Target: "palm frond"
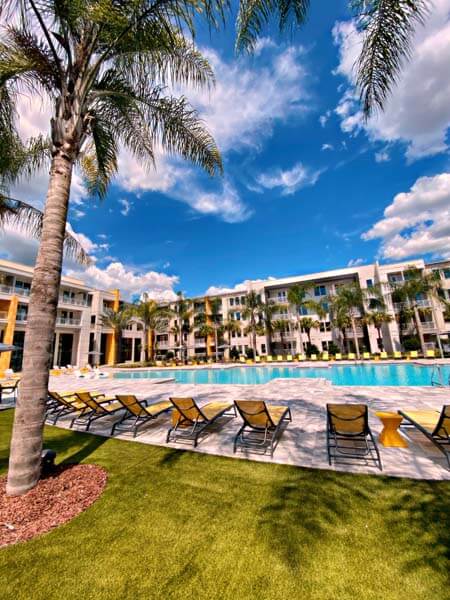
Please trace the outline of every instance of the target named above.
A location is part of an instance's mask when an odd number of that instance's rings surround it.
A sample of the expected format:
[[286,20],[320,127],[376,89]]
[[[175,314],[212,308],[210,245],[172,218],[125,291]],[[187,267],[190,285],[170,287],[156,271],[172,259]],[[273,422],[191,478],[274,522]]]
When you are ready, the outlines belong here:
[[113,130],[114,124],[93,117],[91,124],[92,142],[81,158],[80,162],[84,177],[85,185],[89,194],[98,198],[103,199],[106,195],[109,184],[111,180],[117,172],[117,156],[118,150],[115,135]]
[[243,51],[253,51],[258,38],[273,16],[278,17],[278,24],[280,31],[284,31],[289,24],[295,24],[299,26],[303,24],[306,18],[310,3],[309,0],[240,0],[237,21],[236,49],[238,52]]
[[363,33],[363,45],[356,65],[357,69],[357,84],[366,120],[378,109],[383,110],[387,99],[393,87],[397,82],[404,63],[411,57],[413,37],[417,26],[423,24],[428,14],[430,3],[426,0],[357,0],[354,4],[360,11],[358,22],[359,28]]

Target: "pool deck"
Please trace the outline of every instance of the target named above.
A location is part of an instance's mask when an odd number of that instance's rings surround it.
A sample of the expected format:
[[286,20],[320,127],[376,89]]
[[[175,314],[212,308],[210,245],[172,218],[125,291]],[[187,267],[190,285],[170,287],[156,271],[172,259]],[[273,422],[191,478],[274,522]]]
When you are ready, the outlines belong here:
[[[261,399],[270,403],[286,405],[291,408],[293,420],[283,431],[273,457],[252,452],[239,452],[233,455],[233,439],[241,423],[240,417],[234,418],[225,417],[218,421],[214,429],[200,439],[196,449],[186,444],[165,444],[166,432],[170,426],[170,415],[166,414],[144,426],[134,441],[138,443],[166,446],[209,454],[313,468],[421,479],[450,479],[450,471],[446,466],[446,460],[442,453],[419,431],[409,428],[405,434],[409,448],[386,448],[378,443],[383,465],[383,471],[361,462],[355,465],[328,465],[326,447],[326,402],[368,403],[369,409],[369,420],[372,431],[377,438],[383,426],[375,414],[376,411],[396,411],[400,409],[440,409],[442,405],[450,403],[450,388],[426,387],[384,387],[334,386],[324,379],[277,379],[261,385],[178,384],[172,381],[149,379],[78,379],[71,374],[51,378],[50,389],[61,391],[80,389],[100,391],[108,394],[129,393],[152,402],[167,399],[171,396],[193,396],[201,405],[211,401],[232,401],[236,399]],[[108,436],[112,425],[117,417],[101,418],[91,426],[91,433]],[[67,418],[58,420],[58,426],[67,428],[71,420]],[[132,435],[122,432],[117,438],[133,440]],[[7,407],[9,398],[5,398],[5,404],[0,407]]]

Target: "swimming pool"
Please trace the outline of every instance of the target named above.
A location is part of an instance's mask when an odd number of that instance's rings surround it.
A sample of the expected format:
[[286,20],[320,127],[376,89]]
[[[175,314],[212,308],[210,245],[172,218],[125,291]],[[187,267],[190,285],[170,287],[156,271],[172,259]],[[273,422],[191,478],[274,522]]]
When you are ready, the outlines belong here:
[[[121,379],[164,378],[174,378],[177,383],[192,384],[263,384],[273,379],[280,378],[326,378],[334,385],[351,386],[430,386],[434,367],[409,364],[390,364],[338,365],[309,368],[305,367],[283,366],[257,366],[218,368],[187,369],[169,369],[116,373],[113,377]],[[442,379],[444,383],[448,384],[450,377],[450,365],[441,366]]]

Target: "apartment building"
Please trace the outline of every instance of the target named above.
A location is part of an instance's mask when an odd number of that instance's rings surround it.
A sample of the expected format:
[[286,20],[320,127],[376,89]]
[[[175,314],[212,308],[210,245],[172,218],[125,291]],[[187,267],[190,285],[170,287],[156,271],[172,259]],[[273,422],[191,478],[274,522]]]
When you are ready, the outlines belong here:
[[[340,286],[356,282],[363,288],[380,287],[387,310],[393,321],[382,325],[380,339],[376,328],[372,325],[357,324],[356,334],[360,348],[374,353],[383,348],[389,352],[402,350],[402,339],[409,334],[414,334],[413,322],[402,323],[398,317],[403,305],[393,302],[392,293],[394,285],[404,282],[405,271],[413,267],[425,272],[437,271],[441,280],[442,296],[450,301],[450,260],[426,264],[421,260],[412,260],[407,262],[385,265],[375,264],[352,267],[294,277],[261,281],[249,281],[237,290],[214,296],[192,299],[190,315],[183,327],[180,340],[180,325],[175,314],[165,331],[156,333],[156,354],[162,357],[169,351],[178,356],[205,356],[212,357],[216,354],[215,337],[210,333],[203,337],[201,327],[196,327],[196,321],[205,322],[197,317],[203,313],[207,322],[212,325],[211,304],[217,301],[219,308],[216,319],[219,323],[232,319],[239,323],[240,329],[218,337],[217,354],[221,357],[233,349],[242,354],[252,347],[252,340],[247,330],[249,323],[244,317],[247,292],[255,291],[265,303],[277,303],[279,310],[272,319],[284,322],[284,328],[270,336],[264,333],[256,336],[256,350],[259,355],[297,353],[301,349],[300,336],[304,348],[310,342],[320,351],[329,350],[332,344],[341,348],[344,334],[350,347],[355,347],[353,330],[349,327],[344,332],[334,327],[330,313],[329,300]],[[424,309],[421,313],[422,329],[426,348],[436,348],[438,335],[443,346],[450,345],[450,321],[442,303],[430,294],[417,300],[417,304]],[[289,287],[299,283],[308,285],[308,298],[321,305],[326,316],[321,316],[304,308],[299,315],[295,314],[295,309],[288,302]],[[300,334],[297,325],[298,317],[312,317],[318,326]],[[356,319],[363,316],[355,312]]]
[[[121,306],[120,290],[104,291],[91,288],[82,281],[71,277],[62,277],[60,294],[58,304],[53,356],[53,365],[115,364],[116,360],[115,332],[102,323],[102,316],[107,308],[116,310]],[[19,349],[11,353],[0,353],[0,371],[10,367],[20,371],[23,355],[22,350],[24,343],[33,271],[31,267],[0,259],[0,342],[14,344]],[[143,344],[143,334],[142,325],[136,321],[132,321],[122,335],[122,360],[136,361],[141,360]]]

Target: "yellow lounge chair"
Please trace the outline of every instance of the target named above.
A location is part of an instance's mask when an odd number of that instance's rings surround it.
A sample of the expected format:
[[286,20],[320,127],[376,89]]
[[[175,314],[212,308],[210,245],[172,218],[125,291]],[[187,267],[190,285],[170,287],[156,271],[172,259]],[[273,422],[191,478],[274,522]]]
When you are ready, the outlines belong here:
[[170,401],[175,409],[172,413],[172,422],[173,426],[169,429],[166,438],[166,443],[188,440],[193,442],[195,448],[197,445],[199,435],[209,426],[222,416],[236,416],[236,411],[233,404],[228,402],[211,402],[201,407],[197,405],[194,399],[190,397],[180,398],[171,397]]
[[293,356],[290,354],[289,353],[286,357],[286,359],[288,362],[292,362],[293,360]]
[[269,362],[273,362],[273,357],[271,355],[267,355],[266,361]]
[[348,353],[347,358],[349,360],[355,360],[356,358],[356,357],[355,353]]
[[402,353],[399,351],[394,351],[393,355],[394,359],[401,359],[402,357]]
[[118,430],[129,430],[129,427],[122,425],[126,422],[132,419],[131,428],[133,432],[133,437],[136,437],[138,429],[151,420],[155,420],[157,417],[173,408],[173,404],[169,400],[157,402],[153,404],[147,405],[143,402],[138,400],[135,395],[116,395],[116,399],[123,407],[126,411],[121,419],[113,424],[111,431],[111,436]]
[[378,468],[382,471],[382,466],[378,448],[368,422],[368,409],[366,404],[330,403],[327,406],[327,448],[329,464],[341,462],[341,463],[352,462],[356,460],[373,461]]
[[239,359],[240,362],[245,364],[246,362],[246,358],[244,356],[240,356]]
[[387,359],[388,359],[388,355],[387,352],[383,351],[381,352],[380,353],[380,358],[384,360]]
[[322,352],[322,360],[327,361],[329,360],[329,354],[326,350],[325,352]]
[[409,358],[412,359],[417,359],[418,357],[418,351],[414,350],[416,351],[410,351],[409,354]]
[[304,354],[299,354],[298,357],[298,361],[300,361],[301,362],[306,360],[306,355]]
[[425,357],[428,358],[436,358],[436,354],[434,349],[432,350],[427,350],[426,353]]
[[277,355],[276,360],[277,358],[277,362],[282,362],[283,360],[283,356],[281,355]]
[[363,352],[362,356],[363,358],[363,360],[370,360],[371,358],[371,354],[368,352]]
[[419,430],[443,453],[446,458],[448,467],[450,470],[450,405],[444,405],[440,412],[436,410],[399,410],[398,413],[411,425],[415,427]]
[[75,424],[86,425],[86,432],[90,429],[91,423],[103,417],[113,415],[119,411],[123,410],[123,405],[116,401],[115,396],[108,397],[104,396],[96,396],[88,392],[82,392],[78,391],[75,395],[77,401],[85,404],[85,409],[77,416],[72,419],[70,426],[71,427]]
[[318,359],[317,355],[315,354],[311,354],[310,356],[310,360],[313,361],[317,361]]
[[[82,393],[87,390],[78,390],[76,391],[56,392],[52,391],[48,391],[47,409],[46,418],[48,420],[54,425],[60,417],[75,413],[80,414],[86,411],[86,403],[78,400],[77,393]],[[99,401],[100,405],[103,401],[110,402],[110,399],[106,399],[105,395],[99,392],[91,392],[91,396]]]
[[233,451],[235,453],[238,447],[245,449],[264,450],[270,448],[271,457],[273,456],[274,448],[283,424],[285,421],[292,421],[292,416],[289,407],[283,406],[266,405],[265,401],[255,400],[236,400],[235,405],[244,422],[243,426],[239,430],[234,440]]
[[342,360],[342,354],[340,353],[336,353],[335,356],[335,360],[338,361],[338,360]]
[[258,354],[256,357],[255,355],[255,363],[259,363],[261,362],[261,358]]

